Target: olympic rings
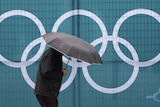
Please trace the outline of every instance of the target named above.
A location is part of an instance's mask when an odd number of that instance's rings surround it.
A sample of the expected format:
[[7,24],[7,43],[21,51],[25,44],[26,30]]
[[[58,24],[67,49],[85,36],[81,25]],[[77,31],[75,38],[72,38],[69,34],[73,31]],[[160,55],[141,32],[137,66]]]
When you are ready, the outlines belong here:
[[[99,51],[100,56],[102,57],[107,47],[108,41],[112,41],[114,49],[117,54],[122,60],[128,64],[133,66],[134,67],[133,72],[131,76],[126,83],[125,83],[121,86],[114,88],[109,88],[103,87],[94,82],[90,76],[88,72],[88,68],[86,67],[90,66],[90,64],[83,62],[77,62],[73,57],[72,59],[69,63],[70,66],[72,66],[72,71],[68,79],[65,83],[62,84],[61,91],[65,89],[71,84],[75,77],[77,72],[77,67],[82,67],[83,74],[88,83],[95,89],[100,92],[105,93],[112,94],[121,92],[125,90],[131,86],[135,80],[137,76],[139,71],[139,67],[145,67],[150,66],[160,61],[160,52],[157,56],[150,60],[144,62],[140,62],[136,51],[132,45],[126,40],[122,38],[118,37],[118,32],[120,27],[125,20],[134,15],[140,14],[144,14],[150,16],[154,18],[159,22],[160,22],[160,15],[151,10],[145,9],[138,9],[132,10],[128,12],[121,16],[115,25],[113,30],[113,34],[109,36],[107,32],[106,28],[104,24],[98,16],[91,12],[86,10],[82,10],[80,9],[78,10],[72,10],[63,14],[62,16],[58,18],[54,25],[52,29],[52,31],[56,32],[59,28],[60,24],[68,18],[75,15],[81,15],[86,16],[94,20],[99,27],[102,33],[102,37],[98,38],[91,43],[94,47],[95,46],[101,43],[102,43],[102,45]],[[45,48],[46,44],[42,38],[43,37],[41,37],[32,41],[25,49],[23,53],[21,58],[21,62],[12,62],[5,58],[0,54],[0,61],[6,65],[11,67],[20,68],[23,76],[25,80],[30,87],[34,88],[35,84],[34,83],[30,78],[27,72],[26,67],[31,65],[40,58]],[[41,35],[45,34],[46,33],[43,25],[39,19],[31,13],[28,12],[23,10],[13,10],[5,13],[0,16],[0,22],[4,21],[3,20],[16,15],[24,16],[30,19],[36,24],[39,29]],[[27,61],[27,57],[32,48],[38,44],[40,43],[40,49],[39,49],[35,56],[28,60]],[[130,52],[133,58],[133,60],[130,59],[124,55],[119,46],[118,43],[120,43],[124,45]],[[63,60],[64,64],[67,59],[63,56]]]

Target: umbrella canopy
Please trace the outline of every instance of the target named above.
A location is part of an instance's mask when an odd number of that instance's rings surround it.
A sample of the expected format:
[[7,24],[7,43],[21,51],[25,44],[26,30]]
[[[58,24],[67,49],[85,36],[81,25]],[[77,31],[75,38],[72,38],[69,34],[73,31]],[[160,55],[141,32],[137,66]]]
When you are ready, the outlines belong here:
[[88,62],[88,63],[92,64],[97,63],[101,64],[102,62],[100,57],[98,53],[95,48],[85,41],[72,35],[64,33],[51,32],[51,33],[46,34],[42,36],[45,41],[46,41],[47,45],[48,45],[58,51],[68,56],[73,57],[82,61]]

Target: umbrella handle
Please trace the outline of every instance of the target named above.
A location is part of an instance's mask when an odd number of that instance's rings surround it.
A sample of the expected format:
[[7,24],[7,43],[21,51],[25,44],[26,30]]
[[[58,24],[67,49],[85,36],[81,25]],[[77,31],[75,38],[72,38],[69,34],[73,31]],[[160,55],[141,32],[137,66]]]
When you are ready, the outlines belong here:
[[70,61],[70,58],[68,58],[67,65],[66,63],[65,69],[67,69],[69,61]]

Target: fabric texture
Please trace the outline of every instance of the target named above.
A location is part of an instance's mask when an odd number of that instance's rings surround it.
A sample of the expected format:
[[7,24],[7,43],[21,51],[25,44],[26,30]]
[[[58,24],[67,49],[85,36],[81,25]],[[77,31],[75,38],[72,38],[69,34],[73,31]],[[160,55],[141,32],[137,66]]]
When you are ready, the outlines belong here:
[[49,48],[49,49],[45,51],[40,61],[40,62],[37,75],[36,83],[35,87],[35,91],[34,91],[36,95],[41,95],[51,97],[57,98],[58,96],[61,85],[62,77],[63,74],[61,70],[62,70],[62,54],[55,50],[51,48]]

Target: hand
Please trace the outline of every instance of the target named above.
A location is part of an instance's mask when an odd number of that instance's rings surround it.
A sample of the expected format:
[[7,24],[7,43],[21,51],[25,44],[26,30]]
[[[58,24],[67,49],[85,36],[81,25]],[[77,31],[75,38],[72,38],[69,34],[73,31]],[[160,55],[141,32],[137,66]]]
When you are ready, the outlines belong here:
[[67,69],[62,68],[64,69],[62,69],[63,75],[64,77],[67,73]]

